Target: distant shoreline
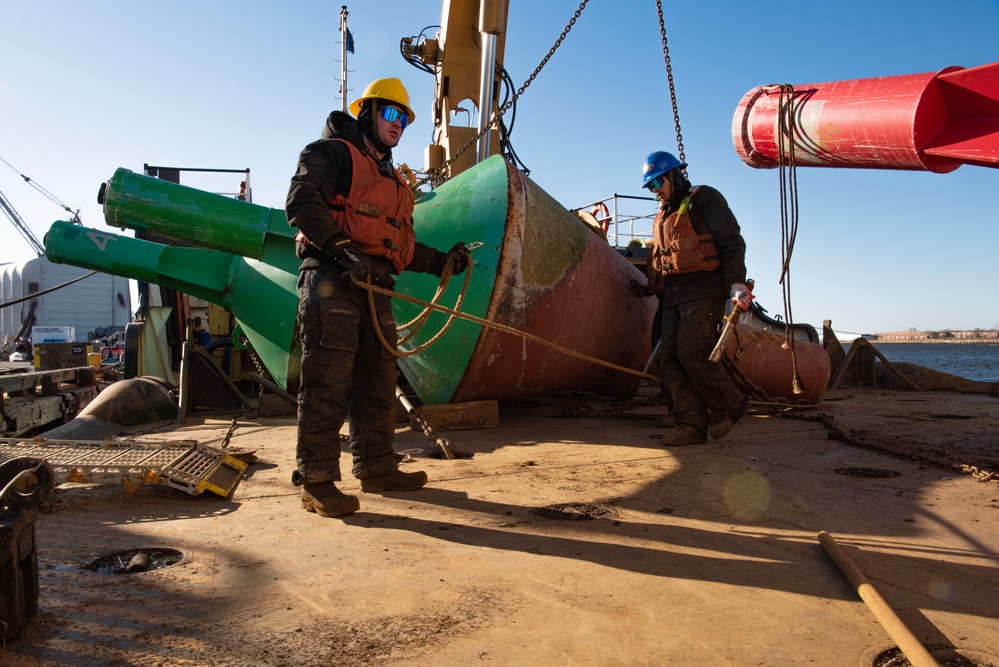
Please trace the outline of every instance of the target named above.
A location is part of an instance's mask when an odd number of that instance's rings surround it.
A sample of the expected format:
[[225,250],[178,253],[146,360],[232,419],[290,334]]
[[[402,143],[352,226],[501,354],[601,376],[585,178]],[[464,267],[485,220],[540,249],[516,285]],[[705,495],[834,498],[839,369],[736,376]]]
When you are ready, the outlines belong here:
[[964,339],[942,338],[937,339],[895,340],[873,338],[867,338],[868,342],[874,344],[933,344],[937,343],[946,344],[979,345],[999,345],[999,339]]

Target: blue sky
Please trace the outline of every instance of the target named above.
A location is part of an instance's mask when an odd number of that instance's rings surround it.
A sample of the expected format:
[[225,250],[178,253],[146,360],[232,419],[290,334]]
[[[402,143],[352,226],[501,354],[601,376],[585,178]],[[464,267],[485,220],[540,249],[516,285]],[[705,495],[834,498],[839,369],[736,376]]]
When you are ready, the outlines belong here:
[[[339,2],[175,1],[164,3],[4,0],[0,5],[0,156],[17,170],[0,163],[0,188],[39,237],[65,213],[18,177],[22,172],[81,214],[84,225],[106,229],[95,195],[118,166],[141,172],[144,164],[250,170],[255,203],[282,208],[299,150],[319,134],[329,110],[339,107]],[[749,245],[747,261],[758,299],[773,314],[784,313],[780,278],[781,238],[778,173],[746,167],[733,150],[730,127],[737,103],[748,90],[766,83],[796,84],[936,71],[952,65],[968,67],[999,61],[999,0],[964,0],[954,3],[893,0],[837,3],[702,0],[663,3],[690,180],[710,184],[726,195]],[[803,168],[798,171],[799,228],[790,271],[793,319],[850,333],[919,329],[995,327],[999,322],[995,257],[999,242],[999,170],[964,165],[953,173]],[[533,180],[569,209],[616,194],[639,195],[642,159],[652,151],[677,149],[654,0],[590,0],[567,39],[519,100],[512,142]],[[428,0],[346,2],[357,52],[349,58],[351,100],[374,78],[397,75],[408,86],[417,118],[395,153],[396,160],[420,168],[431,130],[432,77],[408,65],[399,54],[399,40],[441,23],[441,2]],[[529,78],[578,8],[578,2],[511,0],[504,64],[518,87]],[[0,219],[0,262],[21,262],[35,255],[6,218]],[[203,175],[185,182],[210,190],[235,192],[239,178]]]

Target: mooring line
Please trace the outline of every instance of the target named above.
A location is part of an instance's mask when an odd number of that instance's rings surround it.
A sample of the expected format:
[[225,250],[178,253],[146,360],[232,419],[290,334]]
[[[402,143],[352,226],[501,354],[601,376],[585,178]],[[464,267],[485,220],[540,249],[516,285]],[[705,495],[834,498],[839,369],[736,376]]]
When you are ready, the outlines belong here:
[[[595,358],[551,342],[532,334],[453,309],[374,285],[368,280],[362,282],[351,275],[351,280],[358,286],[369,291],[369,303],[373,306],[372,293],[378,293],[393,298],[397,298],[431,309],[448,314],[450,317],[445,327],[449,326],[455,317],[467,320],[495,330],[517,336],[569,356],[642,378],[658,382],[661,378],[647,373]],[[444,330],[417,350],[422,351],[431,343],[439,339]],[[380,327],[374,326],[383,344],[388,345],[382,336]],[[395,356],[409,356],[409,352],[399,353],[388,346]]]

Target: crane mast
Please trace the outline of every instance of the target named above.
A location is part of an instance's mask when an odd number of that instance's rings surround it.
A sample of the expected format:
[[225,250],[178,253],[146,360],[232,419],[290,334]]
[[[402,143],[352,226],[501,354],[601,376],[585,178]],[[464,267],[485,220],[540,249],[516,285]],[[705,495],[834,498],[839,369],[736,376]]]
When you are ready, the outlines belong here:
[[[410,51],[434,70],[436,81],[433,109],[434,143],[427,147],[425,168],[429,170],[437,168],[453,158],[471,140],[492,123],[498,108],[496,97],[503,62],[508,0],[445,0],[442,9],[441,29],[435,39],[428,39],[418,46],[409,45]],[[448,167],[447,178],[452,177],[491,155],[500,152],[499,133],[491,126],[473,150],[466,150]],[[478,113],[473,122],[472,112],[466,106],[474,106]],[[466,126],[454,121],[467,120]]]
[[10,202],[0,190],[0,206],[22,236],[39,256],[43,256],[45,252],[44,246],[27,225]]

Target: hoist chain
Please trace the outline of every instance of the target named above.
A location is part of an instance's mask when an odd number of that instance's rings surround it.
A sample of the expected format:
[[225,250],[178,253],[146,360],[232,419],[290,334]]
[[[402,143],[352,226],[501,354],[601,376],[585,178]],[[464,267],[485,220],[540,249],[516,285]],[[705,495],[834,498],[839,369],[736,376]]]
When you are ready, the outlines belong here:
[[[248,340],[245,349],[258,374],[262,380],[272,377],[262,360],[251,345]],[[228,432],[223,441],[222,448],[228,447],[229,441],[236,426],[236,419],[234,418]],[[245,413],[248,418],[253,418],[259,414],[259,407],[253,407]]]
[[[675,125],[677,141],[678,156],[681,163],[686,163],[680,123],[677,101],[666,33],[661,0],[657,0],[657,9],[666,70]],[[686,177],[686,166],[681,169]]]
[[751,381],[737,365],[735,361],[731,360],[726,356],[722,356],[722,364],[728,371],[733,382],[743,393],[748,395],[761,402],[773,404],[785,404],[789,406],[795,405],[785,399],[772,397],[761,387]]
[[504,113],[511,108],[530,85],[560,46],[569,33],[590,0],[582,0],[578,8],[550,50],[538,66],[525,82],[516,92],[510,100],[498,110],[494,118],[477,134],[443,164],[428,174],[428,180],[436,187],[445,181],[445,171],[451,164],[479,140]]
[[[726,355],[722,357],[722,364],[728,371],[735,385],[744,393],[749,395],[762,402],[775,405],[782,405],[790,407],[805,407],[810,404],[799,402],[794,402],[784,398],[771,396],[761,387],[751,381],[748,377],[737,365],[737,361],[744,351],[745,347],[743,343],[739,338],[739,332],[735,331],[737,348],[733,359]],[[795,393],[799,393],[800,383],[796,369],[791,380]],[[751,344],[751,341],[745,345]]]
[[252,362],[256,368],[260,376],[265,378],[269,377],[269,373],[259,356],[257,354],[252,346],[248,345],[246,349]]

